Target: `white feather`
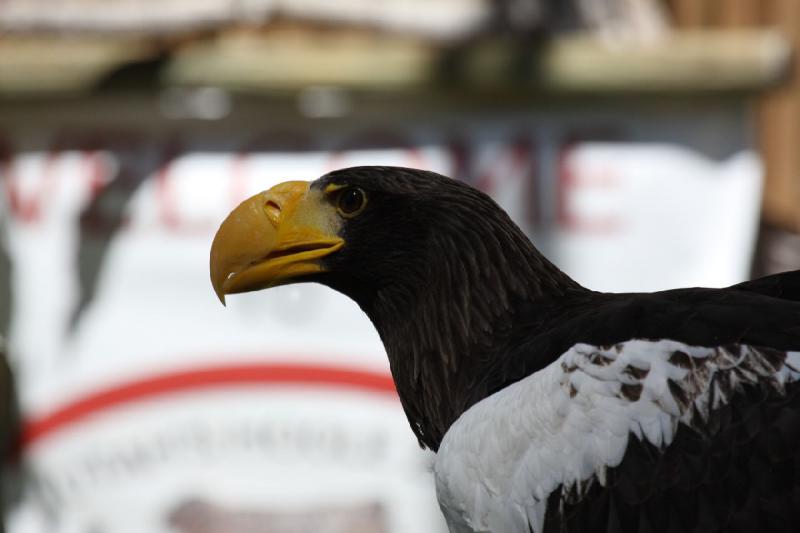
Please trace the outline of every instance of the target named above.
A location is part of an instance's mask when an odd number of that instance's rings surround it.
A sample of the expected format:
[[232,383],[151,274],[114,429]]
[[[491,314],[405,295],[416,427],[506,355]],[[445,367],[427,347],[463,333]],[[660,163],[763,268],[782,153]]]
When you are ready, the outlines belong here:
[[[510,533],[540,532],[543,526],[548,496],[554,491],[588,483],[594,478],[605,484],[606,468],[620,465],[631,434],[658,447],[669,446],[679,423],[689,423],[692,409],[685,404],[683,410],[670,389],[670,382],[678,386],[701,416],[707,417],[714,374],[730,380],[733,388],[743,380],[730,371],[748,358],[761,357],[757,349],[743,346],[737,355],[721,349],[690,346],[670,340],[653,341],[632,340],[606,349],[577,343],[551,365],[479,402],[463,414],[445,435],[434,464],[439,501],[453,533],[486,531]],[[781,369],[767,375],[757,373],[752,367],[738,369],[751,380],[768,379],[781,386],[800,377],[800,352],[789,352]],[[692,359],[695,374],[670,361],[674,352],[682,352]],[[623,385],[640,391],[639,395],[623,393]]]

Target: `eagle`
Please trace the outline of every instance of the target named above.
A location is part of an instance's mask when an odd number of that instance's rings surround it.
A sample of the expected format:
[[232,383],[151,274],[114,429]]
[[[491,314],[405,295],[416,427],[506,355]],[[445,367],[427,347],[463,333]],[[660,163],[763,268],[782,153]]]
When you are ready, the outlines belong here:
[[650,293],[603,293],[584,288],[545,258],[512,220],[489,196],[462,182],[432,172],[398,167],[362,166],[333,171],[312,182],[283,182],[242,202],[221,224],[210,249],[210,276],[217,297],[298,282],[318,282],[348,296],[367,314],[384,344],[402,407],[420,444],[436,452],[433,468],[438,500],[451,533],[610,532],[800,532],[800,272],[783,273],[724,288],[687,288]]

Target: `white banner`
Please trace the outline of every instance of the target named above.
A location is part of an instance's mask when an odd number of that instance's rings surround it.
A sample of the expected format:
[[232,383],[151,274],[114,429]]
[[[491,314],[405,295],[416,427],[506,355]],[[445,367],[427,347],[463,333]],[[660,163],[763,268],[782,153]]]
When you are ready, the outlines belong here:
[[[167,122],[112,130],[91,121],[76,129],[17,121],[0,130],[6,252],[12,260],[13,316],[9,337],[26,415],[24,454],[34,481],[23,506],[13,515],[12,532],[274,532],[321,531],[376,532],[444,532],[428,468],[430,457],[419,450],[392,387],[382,346],[367,318],[347,298],[317,285],[297,285],[230,298],[227,309],[219,305],[208,280],[208,250],[216,226],[239,201],[282,180],[315,178],[334,168],[362,164],[415,166],[459,177],[491,193],[557,264],[592,289],[631,290],[731,283],[746,278],[757,221],[761,172],[756,158],[736,135],[726,138],[732,120],[724,113],[703,118],[704,132],[690,128],[697,117],[630,117],[493,113],[451,116],[442,114],[406,126],[336,127],[261,132],[249,120],[220,132],[186,127],[171,132]],[[715,127],[723,140],[710,147],[706,134]]]

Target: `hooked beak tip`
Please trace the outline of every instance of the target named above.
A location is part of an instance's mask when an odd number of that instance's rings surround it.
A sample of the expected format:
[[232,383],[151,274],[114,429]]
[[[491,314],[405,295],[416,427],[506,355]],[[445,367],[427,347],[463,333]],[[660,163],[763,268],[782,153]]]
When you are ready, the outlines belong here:
[[226,304],[226,298],[225,283],[227,276],[221,275],[224,269],[220,267],[219,261],[217,260],[219,254],[215,253],[216,249],[216,238],[212,248],[210,265],[211,277],[211,283],[215,294],[224,307]]
[[226,307],[226,298],[224,293],[220,291],[221,292],[217,292],[215,291],[218,298],[223,307]]

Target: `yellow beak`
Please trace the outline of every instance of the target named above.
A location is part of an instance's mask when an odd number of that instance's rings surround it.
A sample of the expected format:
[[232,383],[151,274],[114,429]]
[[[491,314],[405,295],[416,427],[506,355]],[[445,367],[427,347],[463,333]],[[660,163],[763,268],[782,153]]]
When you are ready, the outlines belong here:
[[338,222],[334,208],[324,203],[322,193],[309,189],[309,182],[292,181],[279,184],[244,201],[228,215],[215,235],[210,252],[210,272],[213,288],[221,302],[225,304],[225,295],[257,290],[291,282],[296,278],[324,271],[319,259],[341,248],[345,242],[336,234]]

